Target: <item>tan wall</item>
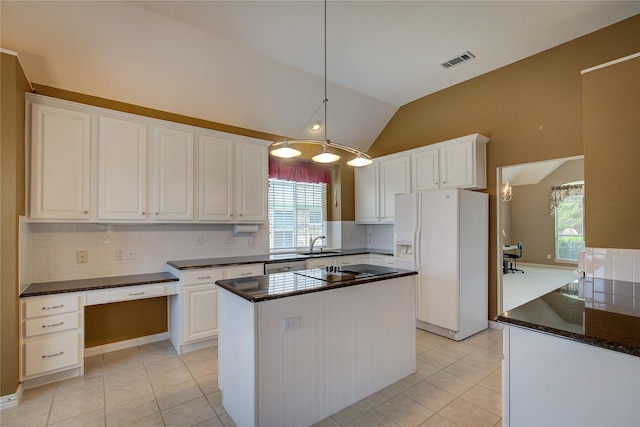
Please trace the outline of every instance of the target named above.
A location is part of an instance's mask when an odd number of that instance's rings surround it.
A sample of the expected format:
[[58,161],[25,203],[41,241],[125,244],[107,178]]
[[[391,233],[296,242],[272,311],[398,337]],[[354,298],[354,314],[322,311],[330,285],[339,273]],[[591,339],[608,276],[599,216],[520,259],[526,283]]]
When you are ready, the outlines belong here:
[[[417,100],[400,108],[370,149],[368,153],[378,156],[434,143],[459,136],[478,132],[491,138],[487,146],[487,176],[490,201],[489,294],[489,314],[492,319],[497,313],[496,167],[579,155],[583,154],[582,85],[581,70],[640,51],[640,14],[624,21],[468,81]],[[587,223],[589,233],[599,226]],[[600,203],[593,200],[586,203]]]
[[24,92],[29,90],[28,83],[16,57],[12,55],[0,53],[0,62],[1,101],[0,108],[1,127],[0,166],[0,331],[1,335],[0,350],[0,397],[16,393],[19,382],[18,377],[19,368],[18,359],[19,352],[18,285],[18,217],[24,214],[25,186],[24,177],[24,116],[25,107]]
[[[505,243],[516,244],[523,241],[523,254],[521,262],[559,266],[574,266],[577,264],[561,263],[555,261],[555,216],[549,215],[549,200],[552,187],[584,179],[584,161],[580,159],[566,162],[556,170],[537,184],[513,186],[513,198],[511,202],[511,213],[510,220],[511,228],[510,241]],[[551,254],[551,259],[547,259],[547,254]]]
[[640,177],[640,57],[584,74],[584,122],[585,178],[586,243],[588,247],[640,249],[640,193],[638,189]]

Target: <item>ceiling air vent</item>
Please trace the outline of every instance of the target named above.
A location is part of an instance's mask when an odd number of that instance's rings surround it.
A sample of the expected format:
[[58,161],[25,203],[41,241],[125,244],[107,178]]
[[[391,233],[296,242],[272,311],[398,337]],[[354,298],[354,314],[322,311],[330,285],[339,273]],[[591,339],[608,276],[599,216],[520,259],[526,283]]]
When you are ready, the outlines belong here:
[[473,54],[468,51],[465,52],[441,64],[440,65],[445,68],[449,68],[455,65],[472,59],[476,57]]

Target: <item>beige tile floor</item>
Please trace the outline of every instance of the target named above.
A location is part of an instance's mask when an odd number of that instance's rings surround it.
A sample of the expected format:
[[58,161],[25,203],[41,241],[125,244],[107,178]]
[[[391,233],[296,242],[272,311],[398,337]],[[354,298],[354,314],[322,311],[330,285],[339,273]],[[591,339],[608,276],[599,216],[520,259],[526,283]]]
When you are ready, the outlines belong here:
[[[217,386],[217,347],[195,351],[178,356],[168,340],[86,358],[84,376],[26,390],[19,405],[0,412],[1,427],[22,426],[231,426],[235,425],[221,404],[221,393]],[[317,427],[348,426],[463,426],[501,426],[501,385],[502,331],[489,329],[460,342],[455,342],[417,329],[417,372],[319,422]]]

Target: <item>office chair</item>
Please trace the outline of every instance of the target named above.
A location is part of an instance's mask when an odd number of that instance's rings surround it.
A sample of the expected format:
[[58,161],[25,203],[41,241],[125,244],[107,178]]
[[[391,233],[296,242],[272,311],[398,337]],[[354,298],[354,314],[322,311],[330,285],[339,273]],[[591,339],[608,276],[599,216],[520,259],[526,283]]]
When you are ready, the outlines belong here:
[[517,259],[521,258],[522,257],[523,247],[523,243],[519,242],[517,246],[517,250],[516,253],[505,253],[504,256],[507,260],[509,260],[510,265],[507,270],[512,272],[519,271],[523,273],[524,273],[524,271],[519,269],[517,269]]

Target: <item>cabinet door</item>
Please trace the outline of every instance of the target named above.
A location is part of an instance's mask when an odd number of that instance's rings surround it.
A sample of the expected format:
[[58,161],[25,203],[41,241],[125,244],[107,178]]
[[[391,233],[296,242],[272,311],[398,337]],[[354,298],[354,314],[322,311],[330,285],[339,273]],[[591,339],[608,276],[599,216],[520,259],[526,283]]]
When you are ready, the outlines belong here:
[[316,258],[311,258],[306,260],[306,269],[310,269],[323,268],[330,266],[334,266],[335,264],[336,257],[320,257]]
[[419,191],[430,190],[439,188],[439,151],[436,147],[431,149],[426,149],[422,151],[418,151],[412,154],[412,165],[411,170],[412,190],[415,191]]
[[474,173],[473,150],[473,145],[470,141],[457,144],[446,147],[440,148],[440,160],[441,188],[464,188],[474,185]]
[[380,162],[380,168],[381,206],[381,222],[393,222],[395,219],[395,198],[396,194],[405,194],[410,192],[410,156],[403,156]]
[[338,257],[334,257],[334,265],[339,267],[357,264],[356,260],[356,256],[342,256]]
[[57,219],[86,220],[90,219],[90,181],[91,177],[90,166],[90,114],[49,106],[33,104],[31,108],[31,196],[30,217],[40,219]]
[[194,219],[194,138],[193,133],[178,129],[155,127],[154,132],[154,220],[181,220],[190,221]]
[[218,316],[217,301],[218,295],[217,286],[213,283],[185,286],[183,291],[184,293],[184,342],[187,342],[214,337],[218,332]]
[[98,146],[99,150],[98,201],[98,219],[127,220],[146,220],[147,186],[147,125],[108,117],[100,117]]
[[238,147],[236,152],[237,182],[236,196],[237,204],[237,216],[236,221],[241,222],[268,222],[268,155],[266,147],[257,145],[242,143],[238,143]]
[[199,144],[199,205],[198,220],[233,221],[233,216],[233,150],[233,141],[226,140],[201,134]]
[[355,206],[355,221],[361,223],[366,223],[379,222],[380,218],[379,209],[379,164],[375,162],[368,166],[354,169],[354,176]]

